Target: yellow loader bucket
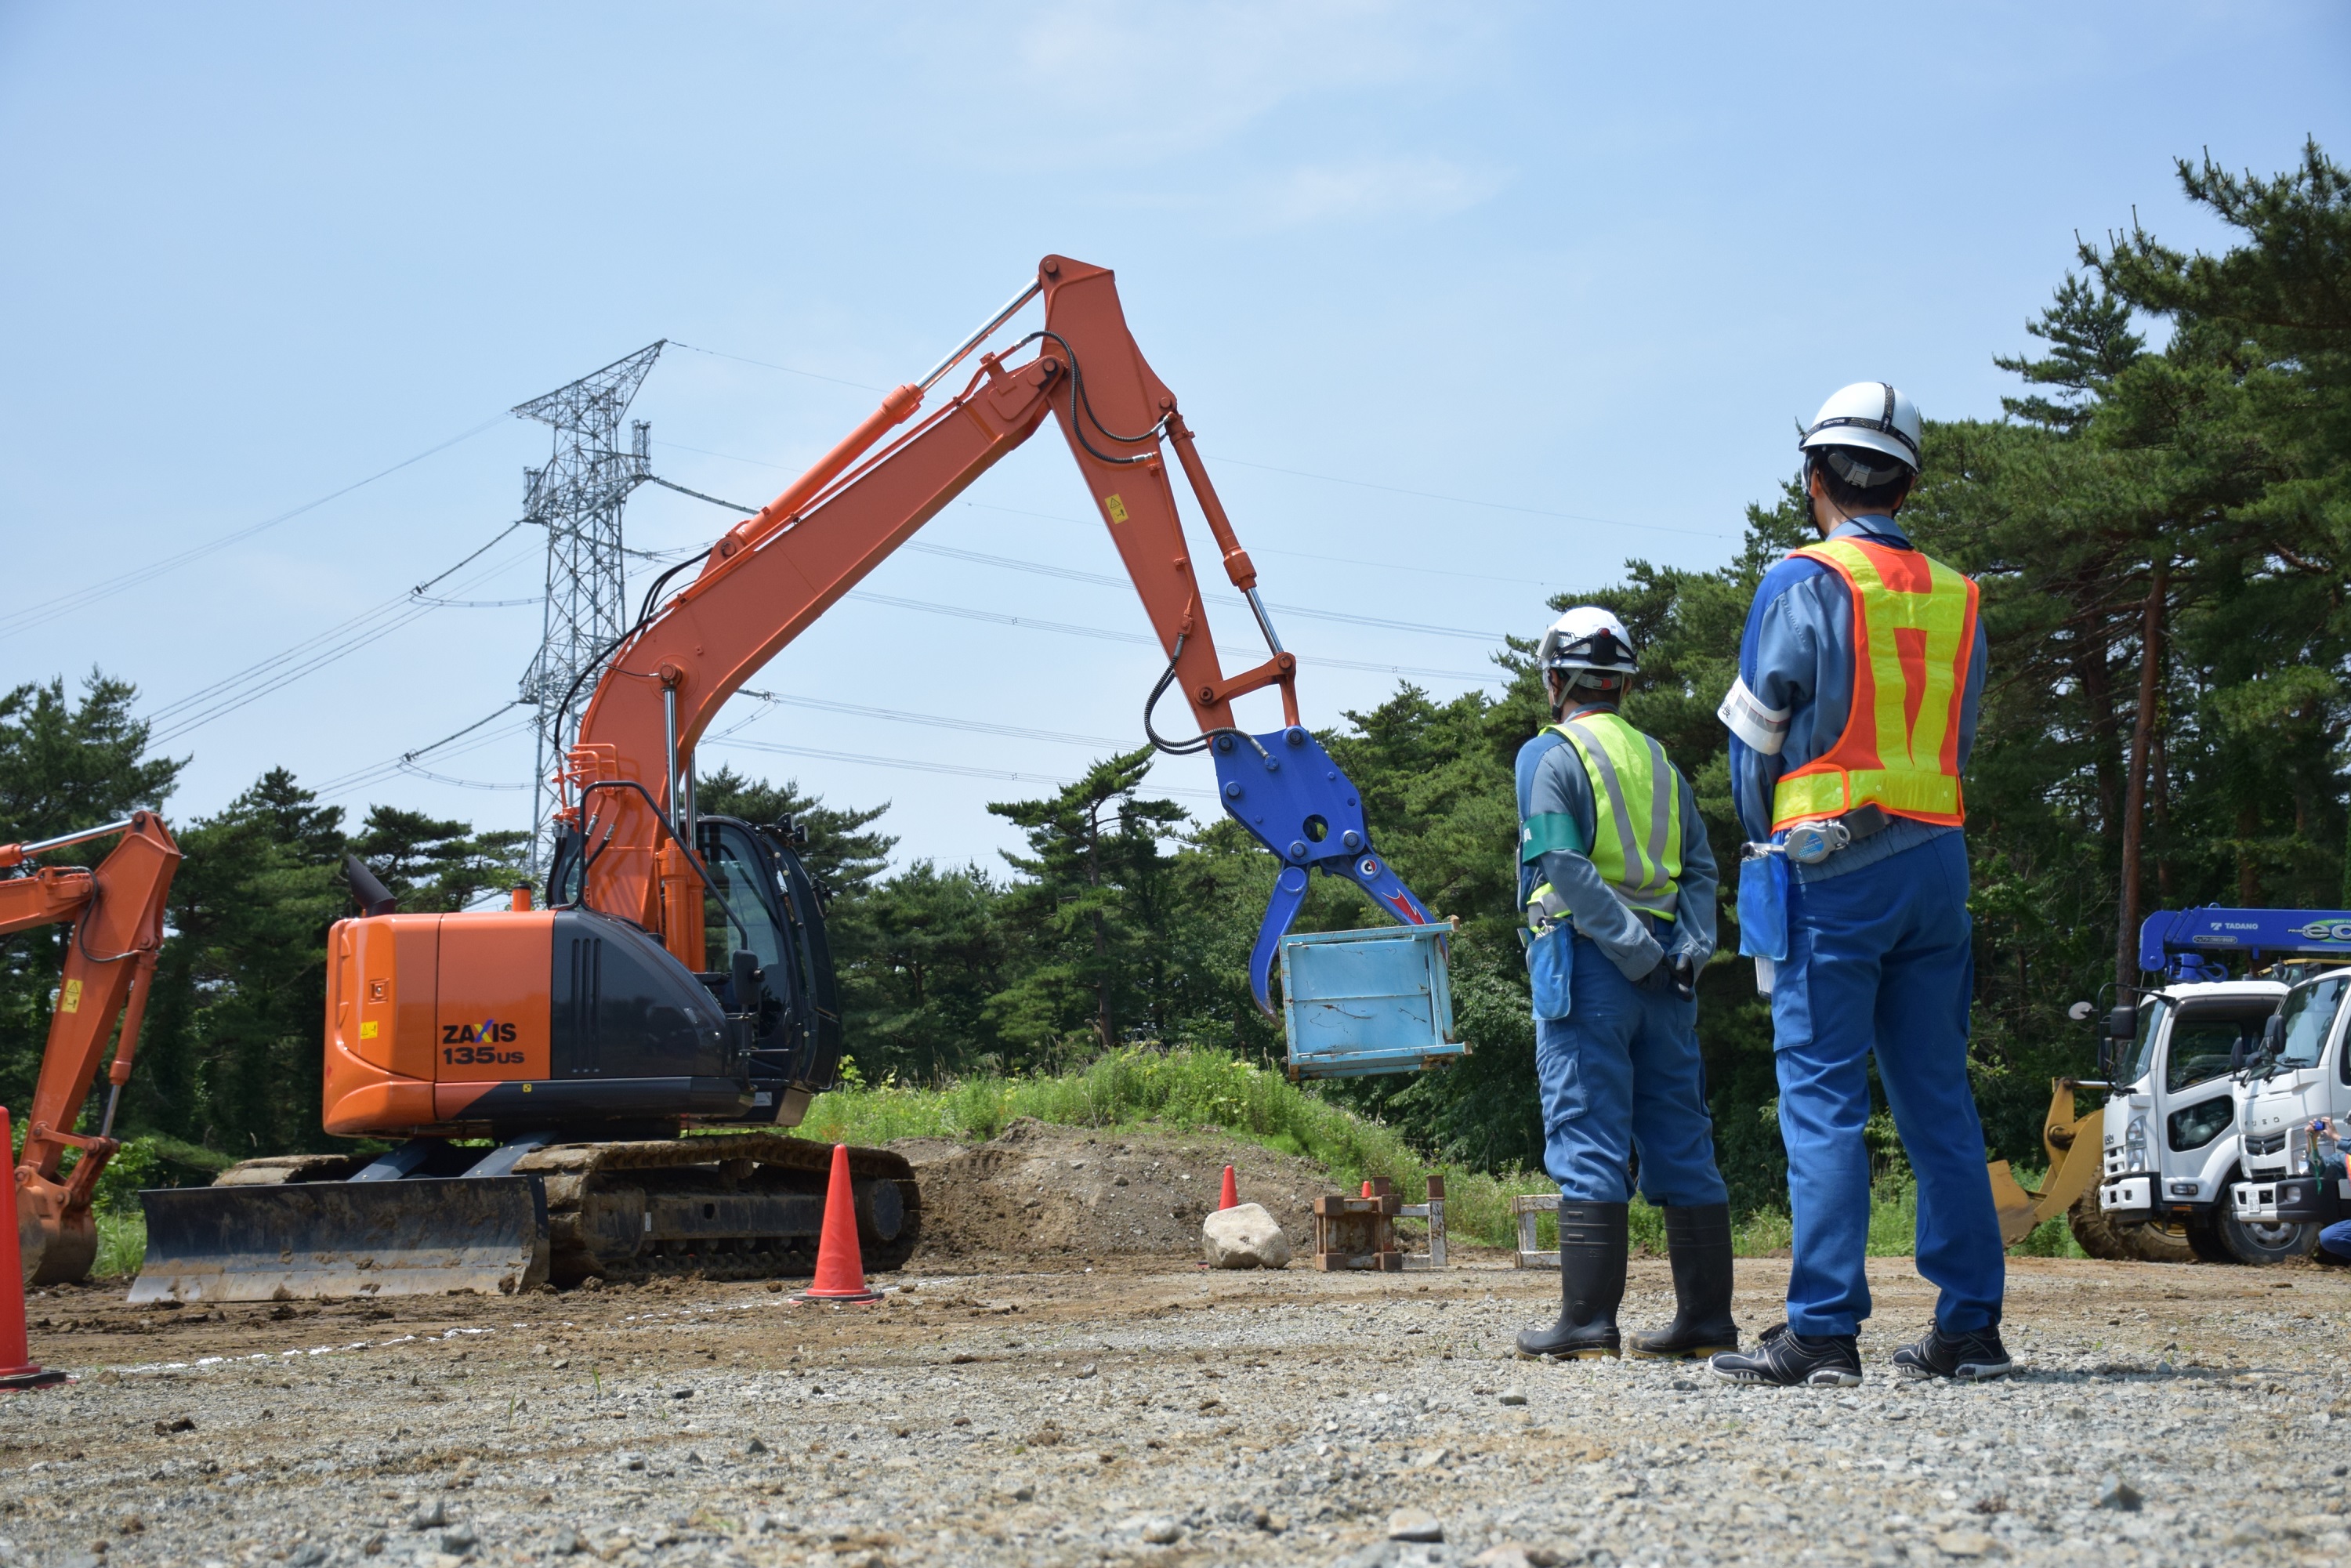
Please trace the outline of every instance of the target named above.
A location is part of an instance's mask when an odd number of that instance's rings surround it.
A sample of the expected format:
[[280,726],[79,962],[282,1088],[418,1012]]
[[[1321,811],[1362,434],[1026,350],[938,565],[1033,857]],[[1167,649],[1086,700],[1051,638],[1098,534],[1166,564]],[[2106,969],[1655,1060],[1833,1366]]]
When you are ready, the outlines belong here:
[[2043,1143],[2050,1165],[2039,1189],[2028,1189],[2016,1180],[2007,1161],[1991,1162],[1989,1171],[2004,1247],[2014,1247],[2046,1219],[2064,1214],[2101,1175],[2103,1157],[2103,1108],[2076,1116],[2074,1108],[2074,1080],[2063,1078],[2053,1081],[2052,1103],[2043,1126]]

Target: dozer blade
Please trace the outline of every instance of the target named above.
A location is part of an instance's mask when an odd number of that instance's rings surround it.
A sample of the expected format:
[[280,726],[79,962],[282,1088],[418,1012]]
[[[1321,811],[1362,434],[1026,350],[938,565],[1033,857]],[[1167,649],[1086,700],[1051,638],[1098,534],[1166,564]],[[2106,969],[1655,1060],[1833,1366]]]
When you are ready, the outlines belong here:
[[356,1182],[329,1181],[141,1192],[149,1228],[145,1262],[128,1297],[131,1303],[287,1301],[462,1292],[512,1293],[538,1287],[549,1278],[549,1239],[543,1179],[532,1176]]

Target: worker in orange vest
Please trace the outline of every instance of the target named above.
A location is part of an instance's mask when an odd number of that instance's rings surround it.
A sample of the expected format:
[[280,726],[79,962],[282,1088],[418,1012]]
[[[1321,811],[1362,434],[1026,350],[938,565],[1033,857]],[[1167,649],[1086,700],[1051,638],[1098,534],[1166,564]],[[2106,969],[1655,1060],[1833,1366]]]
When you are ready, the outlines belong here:
[[1745,626],[1738,679],[1723,703],[1737,808],[1746,832],[1738,904],[1741,944],[1771,998],[1794,1232],[1786,1318],[1750,1352],[1714,1356],[1713,1370],[1731,1381],[1776,1385],[1860,1383],[1857,1329],[1872,1307],[1864,1267],[1871,1202],[1869,1070],[1872,1055],[1918,1188],[1916,1268],[1941,1291],[1932,1325],[1892,1359],[1901,1375],[1970,1380],[2003,1375],[2011,1366],[1999,1334],[2005,1261],[1967,1065],[1972,968],[1961,778],[1971,748],[1987,656],[1975,582],[1917,550],[1895,518],[1921,470],[1922,421],[1913,402],[1886,382],[1861,382],[1835,392],[1802,436],[1802,486],[1821,541],[1794,551],[1763,577]]

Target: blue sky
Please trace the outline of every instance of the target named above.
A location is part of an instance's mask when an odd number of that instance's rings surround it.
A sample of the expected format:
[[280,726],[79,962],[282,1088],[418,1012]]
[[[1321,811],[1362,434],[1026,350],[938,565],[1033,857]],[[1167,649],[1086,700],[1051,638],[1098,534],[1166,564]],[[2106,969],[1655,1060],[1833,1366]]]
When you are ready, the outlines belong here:
[[[1845,381],[1891,378],[1937,417],[1997,416],[2010,352],[2086,236],[2140,218],[2175,244],[2220,240],[2178,197],[2176,154],[2276,172],[2308,134],[2351,154],[2351,12],[2324,4],[1894,6],[1844,18],[1758,7],[1288,5],[110,6],[0,3],[0,495],[14,593],[0,615],[0,674],[11,683],[102,670],[136,682],[162,734],[205,712],[204,689],[343,624],[471,552],[513,518],[547,433],[502,412],[658,338],[674,340],[636,400],[665,478],[755,505],[989,313],[1050,250],[1113,267],[1142,346],[1183,402],[1272,602],[1461,632],[1287,619],[1311,723],[1377,702],[1404,666],[1442,695],[1484,678],[1494,637],[1541,626],[1547,592],[1612,580],[1628,558],[1708,567],[1792,465],[1792,423]],[[1138,740],[1152,649],[853,601],[779,655],[758,685],[829,707],[738,702],[737,740],[799,750],[705,749],[704,763],[796,779],[840,805],[888,802],[902,855],[992,861],[1012,836],[984,810]],[[486,606],[420,613],[321,668],[169,739],[190,762],[172,815],[212,812],[274,764],[317,783],[351,776],[498,710],[535,647],[541,552],[525,530],[451,580]],[[1058,440],[1038,440],[987,477],[917,542],[1084,573],[1119,570]],[[1131,591],[908,550],[868,580],[877,595],[1123,632],[1146,629]],[[524,826],[531,755],[508,716],[421,765],[336,795]],[[630,504],[630,543],[657,550],[707,539],[727,515],[651,488]],[[163,572],[141,569],[278,517],[413,457],[404,467]],[[1040,741],[842,709],[956,718],[1078,737]],[[1174,759],[1156,777],[1172,792],[1203,789],[1206,765]]]

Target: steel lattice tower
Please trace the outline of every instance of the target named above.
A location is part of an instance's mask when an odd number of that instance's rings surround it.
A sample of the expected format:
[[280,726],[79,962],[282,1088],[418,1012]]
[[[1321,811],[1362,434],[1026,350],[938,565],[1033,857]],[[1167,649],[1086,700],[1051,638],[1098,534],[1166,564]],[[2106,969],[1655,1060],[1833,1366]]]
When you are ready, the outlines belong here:
[[573,738],[593,677],[588,673],[628,628],[622,515],[627,497],[649,474],[649,423],[635,421],[628,451],[618,446],[620,423],[666,341],[661,340],[511,411],[551,426],[554,443],[548,465],[526,470],[525,518],[548,529],[542,645],[520,682],[520,698],[538,709],[531,874],[537,879],[544,872],[554,793],[552,777]]

